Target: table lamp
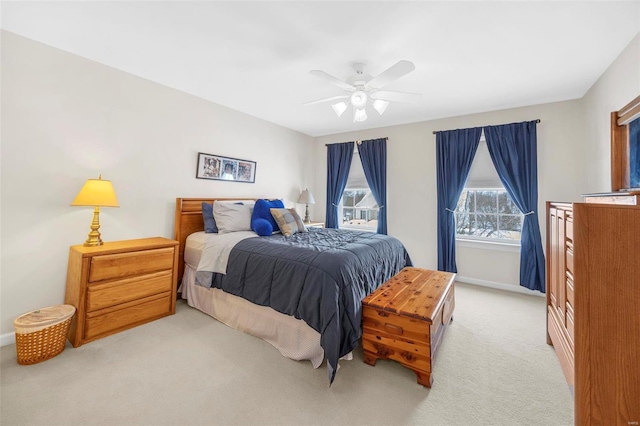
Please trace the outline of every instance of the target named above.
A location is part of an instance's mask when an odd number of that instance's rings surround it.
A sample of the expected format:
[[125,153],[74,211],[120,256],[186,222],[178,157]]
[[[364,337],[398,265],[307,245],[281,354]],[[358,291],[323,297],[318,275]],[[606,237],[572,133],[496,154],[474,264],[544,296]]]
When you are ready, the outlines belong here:
[[310,204],[315,204],[315,201],[312,194],[311,193],[308,189],[305,189],[301,194],[297,202],[301,204],[305,204],[306,207],[305,212],[304,223],[310,223],[310,219],[309,215],[308,206]]
[[100,227],[99,218],[100,207],[119,207],[115,192],[111,181],[102,179],[100,174],[99,179],[88,179],[74,200],[71,204],[73,206],[87,206],[94,207],[94,213],[90,228],[91,230],[86,241],[83,246],[99,246],[103,244],[99,230]]

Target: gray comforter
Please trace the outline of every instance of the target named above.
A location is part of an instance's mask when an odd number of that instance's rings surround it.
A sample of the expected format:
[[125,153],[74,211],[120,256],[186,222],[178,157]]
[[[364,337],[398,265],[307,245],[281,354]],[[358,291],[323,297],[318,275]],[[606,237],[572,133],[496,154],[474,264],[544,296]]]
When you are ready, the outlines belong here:
[[277,311],[301,319],[321,334],[321,344],[328,362],[328,371],[330,383],[334,380],[339,358],[355,349],[361,336],[361,300],[406,266],[412,265],[409,256],[401,242],[393,237],[365,232],[343,230],[311,228],[308,233],[299,233],[287,238],[281,235],[245,239],[238,243],[230,253],[226,275],[214,275],[211,285],[260,305],[269,306]]

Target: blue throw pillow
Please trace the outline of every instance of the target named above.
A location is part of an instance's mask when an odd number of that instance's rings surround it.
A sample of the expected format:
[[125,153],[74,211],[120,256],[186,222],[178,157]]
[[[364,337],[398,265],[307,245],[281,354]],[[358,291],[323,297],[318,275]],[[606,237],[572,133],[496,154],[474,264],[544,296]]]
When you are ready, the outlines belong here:
[[258,218],[252,221],[252,229],[260,236],[270,236],[273,232],[273,228],[271,224],[268,220],[262,218]]
[[258,199],[255,203],[254,208],[252,214],[251,227],[254,232],[258,233],[255,226],[254,222],[258,219],[263,219],[269,222],[272,228],[272,232],[276,232],[280,230],[280,228],[271,214],[270,209],[273,208],[284,208],[283,200],[274,200]]
[[202,211],[204,223],[204,229],[205,233],[218,233],[217,226],[213,214],[213,204],[202,202]]

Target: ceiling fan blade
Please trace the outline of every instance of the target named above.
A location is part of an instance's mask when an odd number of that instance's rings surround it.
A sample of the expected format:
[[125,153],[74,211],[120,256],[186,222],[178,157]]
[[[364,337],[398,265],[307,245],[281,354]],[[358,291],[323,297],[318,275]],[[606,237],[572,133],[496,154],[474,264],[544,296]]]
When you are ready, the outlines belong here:
[[324,79],[341,88],[348,91],[354,91],[356,88],[352,85],[333,76],[323,71],[319,70],[313,70],[309,73],[317,77]]
[[321,103],[328,102],[336,100],[349,98],[349,95],[344,94],[346,95],[340,95],[327,98],[308,102],[304,103],[303,106],[311,105]]
[[415,69],[414,63],[406,60],[401,60],[377,76],[368,81],[366,87],[378,89],[407,74]]
[[387,91],[379,90],[371,93],[371,98],[374,99],[397,102],[407,102],[407,103],[419,101],[422,97],[422,94],[401,92],[393,91]]

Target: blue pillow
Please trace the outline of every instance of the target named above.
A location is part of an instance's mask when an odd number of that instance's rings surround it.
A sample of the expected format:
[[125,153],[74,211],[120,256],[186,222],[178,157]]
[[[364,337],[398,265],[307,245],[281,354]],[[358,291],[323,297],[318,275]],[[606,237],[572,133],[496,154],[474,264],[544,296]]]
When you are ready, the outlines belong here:
[[254,220],[252,220],[252,229],[260,236],[270,236],[273,232],[273,228],[271,224],[268,220],[261,218],[257,218]]
[[280,230],[280,228],[271,214],[270,209],[273,208],[284,208],[283,200],[274,200],[258,199],[255,203],[254,208],[252,214],[251,224],[251,228],[254,232],[258,233],[254,222],[258,219],[264,219],[269,222],[272,228],[272,232],[276,232]]
[[204,229],[205,233],[218,233],[217,226],[213,214],[213,204],[204,202],[202,204],[202,211],[204,223]]

